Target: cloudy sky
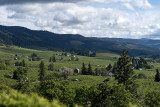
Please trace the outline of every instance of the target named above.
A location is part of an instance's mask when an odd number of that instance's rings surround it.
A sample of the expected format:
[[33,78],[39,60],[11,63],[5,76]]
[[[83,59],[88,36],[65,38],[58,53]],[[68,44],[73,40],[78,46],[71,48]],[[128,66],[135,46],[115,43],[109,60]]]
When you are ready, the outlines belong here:
[[52,32],[64,34],[68,33],[73,34],[80,34],[87,37],[104,37],[127,38],[147,38],[160,39],[160,0],[0,0],[0,25],[15,26],[23,26],[31,29],[40,30],[47,30]]

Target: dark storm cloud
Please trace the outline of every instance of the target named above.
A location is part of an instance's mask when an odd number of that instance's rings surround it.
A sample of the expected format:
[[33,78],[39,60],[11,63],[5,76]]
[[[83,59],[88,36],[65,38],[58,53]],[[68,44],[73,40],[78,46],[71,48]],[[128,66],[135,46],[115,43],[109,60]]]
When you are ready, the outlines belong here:
[[17,4],[30,3],[46,3],[59,2],[70,3],[74,3],[79,2],[86,1],[88,0],[0,0],[0,5],[8,5]]

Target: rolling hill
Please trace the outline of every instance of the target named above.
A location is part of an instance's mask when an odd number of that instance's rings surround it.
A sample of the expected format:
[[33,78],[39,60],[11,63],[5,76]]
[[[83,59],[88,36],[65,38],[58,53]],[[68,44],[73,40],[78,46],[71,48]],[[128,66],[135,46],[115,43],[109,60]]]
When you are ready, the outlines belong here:
[[99,38],[100,40],[107,41],[114,41],[122,43],[130,43],[139,45],[143,45],[149,47],[160,49],[160,40],[146,39],[147,38],[137,39],[130,39],[116,38]]
[[14,45],[27,48],[38,49],[44,49],[53,48],[64,49],[79,48],[86,49],[94,51],[99,51],[117,53],[119,54],[124,48],[128,50],[132,55],[145,55],[156,54],[160,51],[156,49],[148,47],[149,46],[144,46],[140,44],[128,43],[123,43],[118,41],[110,40],[101,40],[97,38],[93,38],[85,37],[81,35],[77,34],[73,35],[74,34],[56,34],[51,32],[45,31],[35,30],[31,30],[23,27],[15,26],[4,26],[0,25],[0,43],[1,45],[5,44],[10,45]]

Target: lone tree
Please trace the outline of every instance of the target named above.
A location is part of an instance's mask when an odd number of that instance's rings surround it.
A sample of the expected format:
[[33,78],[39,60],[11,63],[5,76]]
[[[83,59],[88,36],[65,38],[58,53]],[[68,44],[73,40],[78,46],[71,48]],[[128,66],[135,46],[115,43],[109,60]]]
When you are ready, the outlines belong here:
[[159,70],[157,68],[156,71],[157,72],[155,76],[155,82],[159,82],[160,80]]
[[110,63],[107,68],[107,71],[110,71],[112,69],[112,65]]
[[52,61],[55,62],[56,62],[56,58],[54,54],[52,57]]
[[127,56],[128,54],[128,50],[127,52],[124,48],[123,53],[117,62],[117,65],[115,75],[115,79],[118,80],[118,84],[124,84],[127,90],[129,90],[132,94],[134,94],[132,93],[137,94],[137,90],[136,87],[137,89],[137,84],[135,82],[133,67],[133,65],[131,63],[131,58]]
[[52,63],[50,63],[48,67],[48,70],[53,71],[54,71],[54,64]]
[[82,65],[82,73],[83,75],[87,75],[87,70],[84,63]]
[[39,63],[39,80],[42,81],[44,80],[45,72],[45,68],[44,61],[41,61],[40,65]]
[[23,61],[19,63],[19,66],[26,67],[27,66],[25,62],[25,60],[21,60]]
[[92,75],[93,74],[91,64],[89,62],[88,67],[88,75]]

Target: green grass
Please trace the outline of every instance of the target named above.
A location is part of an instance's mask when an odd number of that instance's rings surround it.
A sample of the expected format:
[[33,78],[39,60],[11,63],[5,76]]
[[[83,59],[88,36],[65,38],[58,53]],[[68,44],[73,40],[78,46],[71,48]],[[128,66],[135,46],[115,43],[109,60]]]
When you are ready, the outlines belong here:
[[[26,57],[29,56],[33,53],[35,53],[42,58],[43,61],[44,59],[46,70],[49,63],[50,65],[49,58],[54,54],[61,54],[62,52],[44,51],[35,50],[22,48],[16,47],[14,46],[10,47],[0,46],[0,55],[1,60],[10,60],[11,64],[11,65],[7,67],[7,70],[0,70],[0,76],[1,80],[0,82],[1,84],[4,83],[9,85],[10,86],[16,83],[16,81],[12,79],[6,78],[6,76],[11,76],[13,75],[13,71],[18,67],[13,66],[16,61],[18,61],[13,59],[17,57],[20,58],[19,62],[23,60],[24,59],[27,64],[28,68],[29,66],[28,74],[28,78],[33,81],[36,81],[38,78],[38,68],[40,61],[29,61],[29,58]],[[81,69],[81,68],[83,61],[86,65],[86,68],[89,63],[93,66],[92,67],[93,70],[98,67],[96,66],[99,65],[100,67],[104,67],[106,65],[111,64],[109,63],[113,64],[115,60],[114,58],[119,56],[118,55],[116,56],[113,54],[105,53],[107,54],[103,53],[102,54],[98,53],[98,57],[91,57],[79,56],[75,55],[75,57],[79,57],[79,61],[69,61],[70,57],[59,56],[57,55],[56,56],[57,61],[54,64],[55,71],[57,71],[61,68],[65,66],[66,67],[74,69],[77,68]],[[107,77],[98,77],[94,76],[88,77],[86,75],[86,80],[85,77],[85,76],[79,75],[81,76],[74,76],[69,79],[76,78],[83,78],[84,80],[80,82],[79,84],[82,84],[86,82],[86,84],[90,84],[92,79],[93,80],[94,80],[93,84],[94,82],[96,84],[101,82]],[[60,61],[60,58],[63,57],[64,61]],[[48,74],[52,71],[46,71],[46,74]],[[70,80],[68,80],[72,83],[75,83]],[[103,55],[103,56],[100,55],[104,54]],[[68,54],[70,55],[69,52]],[[18,56],[15,56],[16,55]]]

